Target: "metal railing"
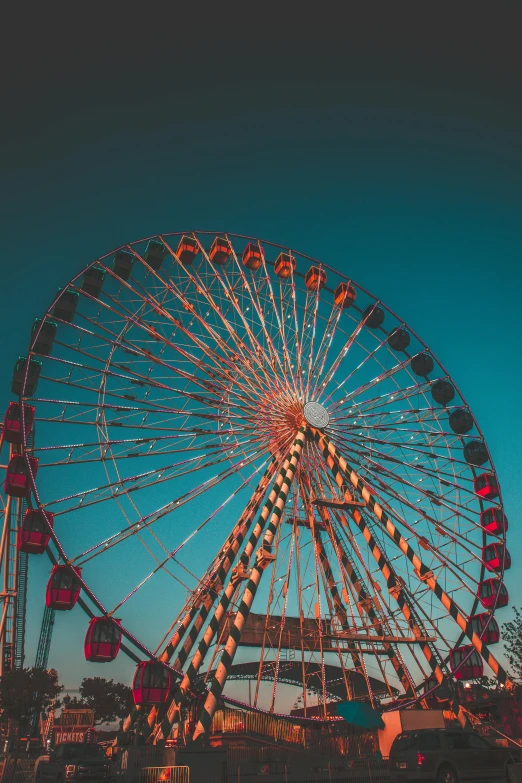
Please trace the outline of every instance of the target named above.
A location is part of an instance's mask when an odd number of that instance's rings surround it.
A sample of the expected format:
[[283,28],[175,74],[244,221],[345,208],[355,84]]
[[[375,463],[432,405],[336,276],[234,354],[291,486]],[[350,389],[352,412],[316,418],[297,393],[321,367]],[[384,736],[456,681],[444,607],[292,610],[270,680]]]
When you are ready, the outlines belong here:
[[33,783],[35,762],[35,759],[25,758],[16,758],[8,755],[4,763],[0,777],[1,783]]
[[333,760],[320,762],[312,761],[306,763],[289,761],[266,762],[260,764],[228,763],[228,782],[233,783],[260,778],[269,781],[276,780],[281,783],[390,783],[390,772],[388,762],[375,759],[360,759],[348,761]]
[[188,766],[166,766],[162,767],[144,767],[141,771],[140,783],[189,783],[190,779],[190,771]]
[[210,733],[253,735],[300,749],[328,756],[357,757],[373,757],[378,749],[377,732],[354,733],[347,725],[345,734],[337,734],[340,727],[336,726],[332,735],[324,735],[319,727],[306,727],[282,718],[277,718],[266,714],[233,710],[220,711],[215,712]]

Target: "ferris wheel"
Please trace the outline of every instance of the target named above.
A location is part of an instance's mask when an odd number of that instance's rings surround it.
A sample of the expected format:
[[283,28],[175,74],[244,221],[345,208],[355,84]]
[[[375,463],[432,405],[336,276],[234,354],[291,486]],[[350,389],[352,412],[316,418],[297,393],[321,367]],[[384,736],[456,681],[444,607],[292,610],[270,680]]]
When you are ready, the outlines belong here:
[[226,681],[253,680],[250,708],[280,714],[289,710],[284,688],[293,688],[292,702],[301,718],[329,718],[334,701],[362,698],[374,705],[420,702],[441,684],[491,675],[511,685],[489,646],[500,640],[496,612],[509,601],[503,578],[510,564],[499,484],[482,432],[454,382],[420,338],[383,303],[342,273],[289,248],[239,235],[193,232],[162,235],[128,244],[90,264],[59,291],[44,317],[34,322],[28,353],[15,366],[12,389],[17,397],[6,413],[2,438],[11,448],[5,479],[5,495],[27,503],[17,540],[21,552],[50,555],[52,566],[46,597],[47,606],[66,611],[78,604],[86,611],[86,660],[108,662],[124,652],[137,662],[134,691],[137,710],[147,710],[155,735],[168,737],[183,702],[198,694],[200,706],[193,738],[208,732],[220,700],[246,705],[227,694]]

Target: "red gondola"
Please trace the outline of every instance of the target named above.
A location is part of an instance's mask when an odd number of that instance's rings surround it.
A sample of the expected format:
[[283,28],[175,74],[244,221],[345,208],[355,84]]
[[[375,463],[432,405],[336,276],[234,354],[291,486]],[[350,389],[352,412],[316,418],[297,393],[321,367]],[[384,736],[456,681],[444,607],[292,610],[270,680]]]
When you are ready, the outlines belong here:
[[223,265],[226,263],[232,252],[230,244],[227,240],[216,236],[211,246],[209,257],[211,262],[218,265]]
[[[25,498],[29,498],[31,488],[28,467],[24,456],[18,455],[11,458],[7,468],[4,484],[4,492],[12,497]],[[38,467],[38,459],[29,457],[29,461],[33,475],[36,475]]]
[[181,263],[185,265],[191,265],[193,262],[199,251],[199,246],[197,241],[195,238],[183,235],[180,241],[176,253]]
[[493,608],[498,594],[498,601],[495,606],[498,608],[507,606],[509,599],[508,591],[500,578],[490,578],[480,582],[478,593],[478,597],[482,604],[487,608]]
[[356,292],[354,287],[346,283],[342,283],[334,290],[334,302],[336,306],[346,309],[350,307],[356,299]]
[[[16,444],[22,444],[22,427],[21,414],[22,410],[19,403],[12,401],[9,405],[4,418],[3,437],[6,442]],[[28,435],[34,422],[35,408],[27,405],[23,405],[23,409],[25,418],[25,435]]]
[[169,695],[171,684],[171,680],[170,671],[162,664],[153,660],[140,662],[136,669],[132,688],[134,701],[136,705],[158,705],[164,703],[167,699]]
[[281,252],[275,261],[274,270],[275,272],[280,278],[285,279],[289,278],[296,268],[296,262],[294,257],[287,253]]
[[262,251],[258,245],[254,243],[248,243],[245,248],[242,255],[242,263],[248,268],[252,270],[257,270],[261,266],[263,259]]
[[326,283],[327,278],[326,273],[323,269],[314,266],[309,269],[305,276],[305,284],[308,289],[316,292],[322,289]]
[[81,584],[78,578],[81,573],[81,569],[66,565],[55,565],[52,570],[46,592],[46,606],[58,610],[69,610],[73,608],[77,601],[81,590]]
[[[473,645],[468,645],[453,649],[450,653],[450,667],[456,680],[465,680],[476,679],[483,676],[484,670],[483,661],[480,655],[476,650]],[[460,664],[467,658],[467,660],[461,666]]]
[[[18,534],[18,549],[21,551],[34,554],[42,554],[45,550],[50,538],[49,528],[41,511],[28,509],[25,514],[23,521]],[[47,512],[47,516],[50,526],[53,527],[54,514]]]
[[498,643],[500,639],[500,632],[498,624],[493,616],[488,613],[481,613],[470,617],[470,622],[472,626],[473,632],[477,633],[483,642],[484,641],[487,645]]
[[115,659],[120,649],[122,638],[121,630],[112,617],[102,617],[93,617],[90,621],[87,631],[84,643],[84,651],[86,660],[93,662],[108,662]]
[[484,498],[490,500],[499,496],[499,488],[495,473],[488,472],[475,477],[474,484],[475,493]]
[[[505,571],[511,567],[511,558],[509,553],[503,544],[495,543],[491,543],[483,548],[483,561],[487,570],[491,571],[500,572],[503,566]],[[505,551],[505,558],[504,555],[504,549]]]
[[493,534],[501,534],[508,530],[508,521],[501,507],[495,507],[487,509],[480,514],[480,520],[482,528],[488,533]]

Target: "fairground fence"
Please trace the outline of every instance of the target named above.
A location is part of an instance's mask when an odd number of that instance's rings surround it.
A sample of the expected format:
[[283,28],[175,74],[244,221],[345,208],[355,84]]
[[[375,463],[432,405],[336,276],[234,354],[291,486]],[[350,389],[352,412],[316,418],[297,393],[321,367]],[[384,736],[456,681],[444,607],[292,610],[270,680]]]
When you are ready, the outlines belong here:
[[34,775],[35,759],[23,758],[19,758],[7,756],[3,764],[0,768],[0,783],[33,783]]
[[190,771],[188,766],[164,766],[162,767],[145,767],[141,769],[140,783],[190,783]]
[[280,762],[269,762],[262,764],[254,765],[242,763],[236,764],[229,760],[228,765],[228,783],[239,783],[252,780],[259,777],[266,783],[390,783],[389,762],[372,759],[361,759],[348,762],[330,761],[314,763],[300,761]]
[[349,724],[333,724],[327,729],[330,733],[325,733],[322,725],[303,726],[287,720],[260,713],[244,712],[237,710],[216,711],[212,724],[211,735],[244,735],[263,739],[293,747],[297,750],[328,756],[361,758],[375,756],[378,750],[378,740],[376,732],[355,733]]

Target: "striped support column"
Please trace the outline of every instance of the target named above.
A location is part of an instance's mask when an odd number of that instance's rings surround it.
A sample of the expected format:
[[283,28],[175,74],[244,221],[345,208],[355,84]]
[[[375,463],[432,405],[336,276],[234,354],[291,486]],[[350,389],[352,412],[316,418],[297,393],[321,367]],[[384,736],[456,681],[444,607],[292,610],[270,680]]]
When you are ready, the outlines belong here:
[[[357,600],[380,635],[385,636],[386,632],[374,608],[369,595],[364,588],[363,582],[353,565],[344,552],[342,544],[335,531],[324,509],[320,509],[319,513],[327,525],[327,529],[335,549],[339,554],[341,561],[351,583],[357,594]],[[407,694],[414,699],[416,695],[412,679],[390,642],[383,642],[383,646],[390,661]]]
[[[251,522],[257,510],[276,467],[276,454],[269,464],[246,508],[222,547],[221,554],[216,557],[212,565],[207,570],[206,576],[201,580],[200,585],[207,584],[207,589],[202,589],[196,596],[192,606],[187,612],[158,659],[164,662],[168,662],[183,639],[194,618],[199,611],[206,617],[217,595],[216,591],[216,569],[225,562],[229,562],[230,551],[239,530],[246,524]],[[124,731],[129,730],[137,714],[141,711],[142,707],[135,707],[124,723]],[[157,707],[152,707],[148,716],[148,724],[150,728],[154,725],[157,715]],[[178,660],[173,668],[182,668],[177,666]]]
[[434,593],[440,601],[448,613],[458,625],[495,674],[499,682],[511,690],[513,685],[506,672],[476,632],[474,632],[470,621],[463,615],[454,601],[441,587],[430,569],[425,565],[406,540],[371,493],[366,485],[340,454],[329,438],[317,430],[313,430],[313,436],[325,459],[331,458],[342,476],[346,477],[361,495],[369,509],[386,529],[394,541],[412,564],[419,576]]
[[[385,579],[388,590],[399,606],[404,616],[415,635],[421,636],[422,634],[401,584],[376,541],[359,511],[354,509],[351,513],[365,540]],[[428,644],[421,643],[421,649],[438,683],[444,682],[444,675],[434,650]],[[346,488],[341,471],[337,462],[327,448],[322,453],[338,486],[344,491]],[[313,438],[319,443],[323,436],[320,432],[313,430]]]
[[[221,620],[228,608],[238,584],[236,580],[232,577],[218,605],[195,655],[180,686],[181,695],[189,691],[201,664],[220,625]],[[266,488],[273,473],[266,473],[242,515],[242,523],[236,526],[236,535],[228,551],[216,576],[219,583],[223,585],[239,549],[247,534],[254,516],[257,511],[266,492]],[[290,454],[284,461],[280,468],[272,489],[264,505],[259,518],[247,544],[243,557],[249,558],[259,538],[279,492],[290,461]],[[179,705],[174,696],[165,716],[155,732],[155,740],[162,734],[165,739],[169,736]],[[184,658],[177,661],[180,665],[174,668],[180,668],[185,663],[193,641]],[[206,611],[205,618],[209,615]],[[195,633],[194,640],[198,637]]]
[[263,573],[269,562],[269,556],[275,535],[279,526],[290,487],[292,483],[306,438],[306,427],[302,426],[294,442],[288,469],[283,481],[281,489],[277,497],[272,515],[265,534],[261,549],[258,553],[256,563],[252,569],[250,578],[244,590],[242,600],[235,617],[228,639],[205,702],[201,710],[198,723],[194,732],[193,741],[203,734],[209,732],[212,720],[234,659],[240,640],[243,628],[247,620]]

